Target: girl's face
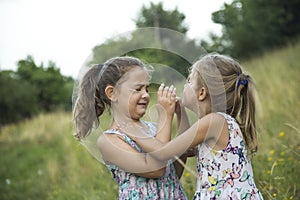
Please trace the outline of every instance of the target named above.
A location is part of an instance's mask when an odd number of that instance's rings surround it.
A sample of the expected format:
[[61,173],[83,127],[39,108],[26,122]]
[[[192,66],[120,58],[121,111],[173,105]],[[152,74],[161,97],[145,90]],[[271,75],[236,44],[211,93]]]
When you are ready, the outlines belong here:
[[183,94],[183,98],[182,100],[183,106],[187,107],[189,109],[197,114],[199,113],[199,102],[197,98],[198,89],[199,87],[197,83],[197,75],[192,71],[187,80],[187,82],[184,87]]
[[150,97],[148,92],[149,84],[149,80],[150,78],[148,74],[145,70],[138,66],[133,68],[124,75],[125,80],[118,86],[117,91],[117,100],[114,104],[114,113],[118,113],[126,116],[130,118],[135,120],[139,120],[146,112],[147,107],[150,100]]

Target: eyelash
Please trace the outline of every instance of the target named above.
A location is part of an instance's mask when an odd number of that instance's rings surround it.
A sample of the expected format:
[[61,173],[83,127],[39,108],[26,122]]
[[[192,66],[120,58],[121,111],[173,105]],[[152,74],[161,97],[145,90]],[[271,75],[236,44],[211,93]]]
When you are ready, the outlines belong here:
[[[137,92],[140,92],[142,89],[143,88],[139,88],[134,90]],[[146,89],[147,94],[149,91],[148,86]]]

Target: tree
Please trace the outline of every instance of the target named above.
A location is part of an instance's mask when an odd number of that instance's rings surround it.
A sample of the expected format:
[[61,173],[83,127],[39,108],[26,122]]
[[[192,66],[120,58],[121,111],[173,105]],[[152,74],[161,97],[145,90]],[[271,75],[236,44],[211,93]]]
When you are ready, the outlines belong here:
[[144,5],[143,5],[139,14],[136,20],[135,21],[137,28],[152,27],[158,27],[165,28],[180,32],[184,34],[189,30],[185,24],[184,25],[185,15],[179,12],[177,8],[173,10],[168,11],[164,10],[162,2],[155,4],[151,1],[149,8]]
[[289,42],[298,37],[300,33],[300,23],[299,25],[300,15],[298,9],[300,6],[300,1],[298,0],[283,1],[279,0],[233,0],[231,4],[227,4],[225,3],[222,9],[213,13],[211,18],[214,22],[222,25],[223,29],[221,37],[211,37],[212,42],[210,43],[203,41],[203,44],[207,46],[210,51],[214,50],[218,51],[217,47],[222,46],[221,53],[226,53],[239,58],[246,58],[263,52],[268,49],[284,45]]
[[74,80],[70,77],[66,77],[61,75],[59,70],[53,61],[49,61],[48,66],[44,68],[43,63],[40,66],[36,65],[32,56],[28,56],[27,58],[19,61],[18,64],[18,68],[16,72],[10,71],[0,71],[0,108],[1,114],[0,121],[0,125],[18,121],[32,116],[39,112],[46,111],[46,112],[53,111],[57,109],[66,109],[70,110],[72,106],[71,99]]
[[184,23],[185,15],[181,13],[176,9],[169,11],[164,9],[162,3],[155,4],[151,3],[149,7],[143,6],[136,20],[135,19],[137,30],[123,34],[115,38],[108,40],[102,44],[93,48],[93,57],[89,63],[89,64],[98,63],[102,63],[106,60],[112,57],[126,55],[137,57],[147,63],[154,63],[172,67],[175,70],[185,76],[188,74],[188,67],[205,51],[199,46],[198,46],[196,41],[187,38],[186,33],[188,29]]
[[20,80],[15,72],[11,71],[1,71],[0,74],[0,109],[1,113],[0,120],[0,128],[1,125],[22,120],[22,119],[30,117],[35,114],[38,110],[37,103],[37,88],[33,87],[26,81]]
[[38,90],[37,94],[38,104],[38,109],[46,111],[51,111],[58,108],[68,108],[72,107],[67,105],[72,103],[70,102],[72,91],[70,88],[66,88],[66,84],[71,80],[65,77],[60,74],[60,70],[56,67],[55,63],[51,61],[49,62],[47,67],[45,68],[42,62],[41,66],[37,66],[31,56],[29,56],[24,60],[20,60],[18,63],[18,68],[17,72],[21,80],[27,81],[34,87]]

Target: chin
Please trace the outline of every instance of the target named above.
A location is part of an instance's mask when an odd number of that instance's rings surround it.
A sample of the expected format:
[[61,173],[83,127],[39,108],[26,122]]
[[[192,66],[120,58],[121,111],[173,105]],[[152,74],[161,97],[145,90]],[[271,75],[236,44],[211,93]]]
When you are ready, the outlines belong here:
[[133,114],[131,118],[135,120],[140,120],[145,114],[145,112],[141,113],[136,113],[134,116]]

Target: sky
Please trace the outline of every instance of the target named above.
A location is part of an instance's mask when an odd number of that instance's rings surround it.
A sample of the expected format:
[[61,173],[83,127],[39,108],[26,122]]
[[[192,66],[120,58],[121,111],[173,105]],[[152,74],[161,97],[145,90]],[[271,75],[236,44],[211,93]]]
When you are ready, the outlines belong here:
[[39,66],[42,62],[46,67],[49,61],[53,61],[60,70],[62,75],[76,77],[83,63],[92,52],[92,48],[110,38],[126,32],[132,31],[136,28],[134,21],[137,17],[143,5],[147,6],[151,2],[155,3],[162,2],[164,9],[171,10],[176,8],[187,17],[184,22],[188,27],[187,36],[192,39],[207,39],[210,32],[217,34],[221,34],[221,26],[212,22],[211,17],[211,13],[220,9],[225,2],[229,3],[229,0],[146,0],[55,0],[0,0],[0,70],[4,70],[8,69],[17,70],[17,61],[24,59],[29,55],[33,56],[35,63]]

